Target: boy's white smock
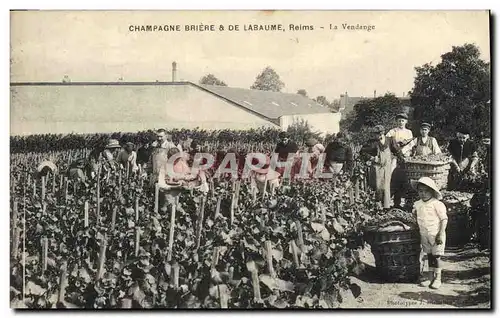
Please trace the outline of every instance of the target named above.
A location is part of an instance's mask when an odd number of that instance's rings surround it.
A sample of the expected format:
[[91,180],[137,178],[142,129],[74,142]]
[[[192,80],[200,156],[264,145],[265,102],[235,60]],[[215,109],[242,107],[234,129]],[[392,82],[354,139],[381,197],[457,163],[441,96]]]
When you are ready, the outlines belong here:
[[413,210],[416,212],[418,225],[420,231],[422,248],[424,253],[436,255],[443,255],[445,246],[446,236],[443,237],[443,243],[438,245],[435,244],[435,240],[440,228],[440,221],[449,219],[447,217],[446,206],[440,201],[434,198],[433,198],[425,202],[421,200],[415,202]]

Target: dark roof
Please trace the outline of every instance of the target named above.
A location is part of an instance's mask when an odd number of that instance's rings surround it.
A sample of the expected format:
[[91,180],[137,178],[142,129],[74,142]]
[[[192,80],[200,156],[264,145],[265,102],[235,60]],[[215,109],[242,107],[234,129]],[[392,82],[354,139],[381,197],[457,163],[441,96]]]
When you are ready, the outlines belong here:
[[261,114],[268,118],[275,119],[285,115],[313,114],[326,113],[331,113],[331,110],[302,95],[298,94],[275,92],[222,86],[208,85],[200,85],[194,84],[208,91],[221,97],[231,101],[254,112]]
[[10,86],[110,86],[128,86],[161,85],[190,85],[223,99],[249,111],[257,114],[274,122],[280,117],[286,115],[331,113],[331,110],[302,95],[298,94],[276,92],[221,86],[196,84],[191,82],[183,81],[185,82],[33,82],[11,83]]

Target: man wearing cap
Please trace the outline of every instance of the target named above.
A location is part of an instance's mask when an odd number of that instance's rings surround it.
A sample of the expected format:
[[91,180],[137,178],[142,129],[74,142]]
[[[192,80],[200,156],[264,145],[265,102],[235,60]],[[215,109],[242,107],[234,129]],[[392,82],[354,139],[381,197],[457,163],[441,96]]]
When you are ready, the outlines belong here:
[[[398,151],[398,147],[395,141],[392,137],[386,137],[384,126],[378,125],[372,129],[373,138],[360,149],[360,156],[366,160],[372,163],[368,180],[371,187],[375,190],[376,194],[377,200],[383,202],[385,197],[386,199],[390,199],[390,190],[392,170],[391,169],[393,154]],[[386,206],[387,209],[390,206]]]
[[[400,146],[398,147],[403,147],[412,140],[414,139],[412,131],[406,128],[406,125],[408,121],[408,117],[406,113],[401,113],[396,116],[397,127],[392,129],[387,132],[386,136],[393,138],[395,142]],[[402,151],[406,151],[401,153],[408,156],[411,149],[405,148],[401,148]],[[397,162],[396,158],[394,158],[392,165],[393,170],[396,168]]]
[[448,190],[456,190],[465,175],[469,173],[471,174],[475,174],[475,167],[478,162],[477,146],[470,139],[469,130],[464,127],[462,127],[457,130],[456,139],[451,140],[448,146],[448,151],[451,156],[451,168],[448,177]]
[[423,122],[420,127],[420,135],[417,139],[413,139],[409,144],[402,148],[402,153],[410,153],[410,156],[414,157],[415,156],[425,156],[433,154],[440,154],[441,150],[438,144],[436,139],[434,137],[430,137],[429,134],[431,127],[430,123]]

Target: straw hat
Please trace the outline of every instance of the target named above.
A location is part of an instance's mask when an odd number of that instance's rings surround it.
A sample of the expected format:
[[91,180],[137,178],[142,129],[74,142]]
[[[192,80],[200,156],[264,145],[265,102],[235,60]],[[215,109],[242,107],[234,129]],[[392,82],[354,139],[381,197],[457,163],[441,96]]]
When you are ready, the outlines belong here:
[[121,146],[118,140],[114,139],[110,139],[108,142],[108,144],[104,147],[107,149],[117,148],[121,148]]
[[418,184],[422,184],[428,187],[434,191],[438,200],[442,200],[442,196],[439,189],[436,184],[434,180],[428,177],[423,177],[418,180],[418,181],[414,183],[415,188],[416,188]]

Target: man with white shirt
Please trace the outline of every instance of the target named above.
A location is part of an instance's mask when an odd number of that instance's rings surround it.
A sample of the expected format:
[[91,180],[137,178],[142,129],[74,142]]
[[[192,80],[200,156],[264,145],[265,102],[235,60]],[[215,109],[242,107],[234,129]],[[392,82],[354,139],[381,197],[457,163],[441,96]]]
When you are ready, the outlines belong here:
[[434,137],[430,137],[429,134],[431,127],[429,123],[423,122],[420,127],[420,137],[414,139],[407,145],[401,151],[408,154],[413,157],[416,156],[425,156],[433,154],[440,154],[441,150],[438,144],[436,139]]
[[173,141],[172,142],[172,137],[171,135],[166,133],[166,130],[162,128],[162,129],[157,130],[157,139],[158,140],[153,143],[153,147],[165,149],[168,151],[170,148],[177,147],[181,152],[183,148],[179,145],[175,145]]
[[405,172],[401,166],[398,167],[398,157],[403,156],[407,156],[410,154],[411,148],[403,147],[413,139],[412,131],[406,128],[406,125],[408,121],[408,117],[406,113],[401,113],[396,116],[397,127],[390,130],[386,135],[387,137],[391,137],[398,146],[398,153],[393,158],[391,164],[392,177],[391,178],[391,192],[394,196],[394,207],[400,207],[402,198],[407,191],[408,180],[407,180]]

